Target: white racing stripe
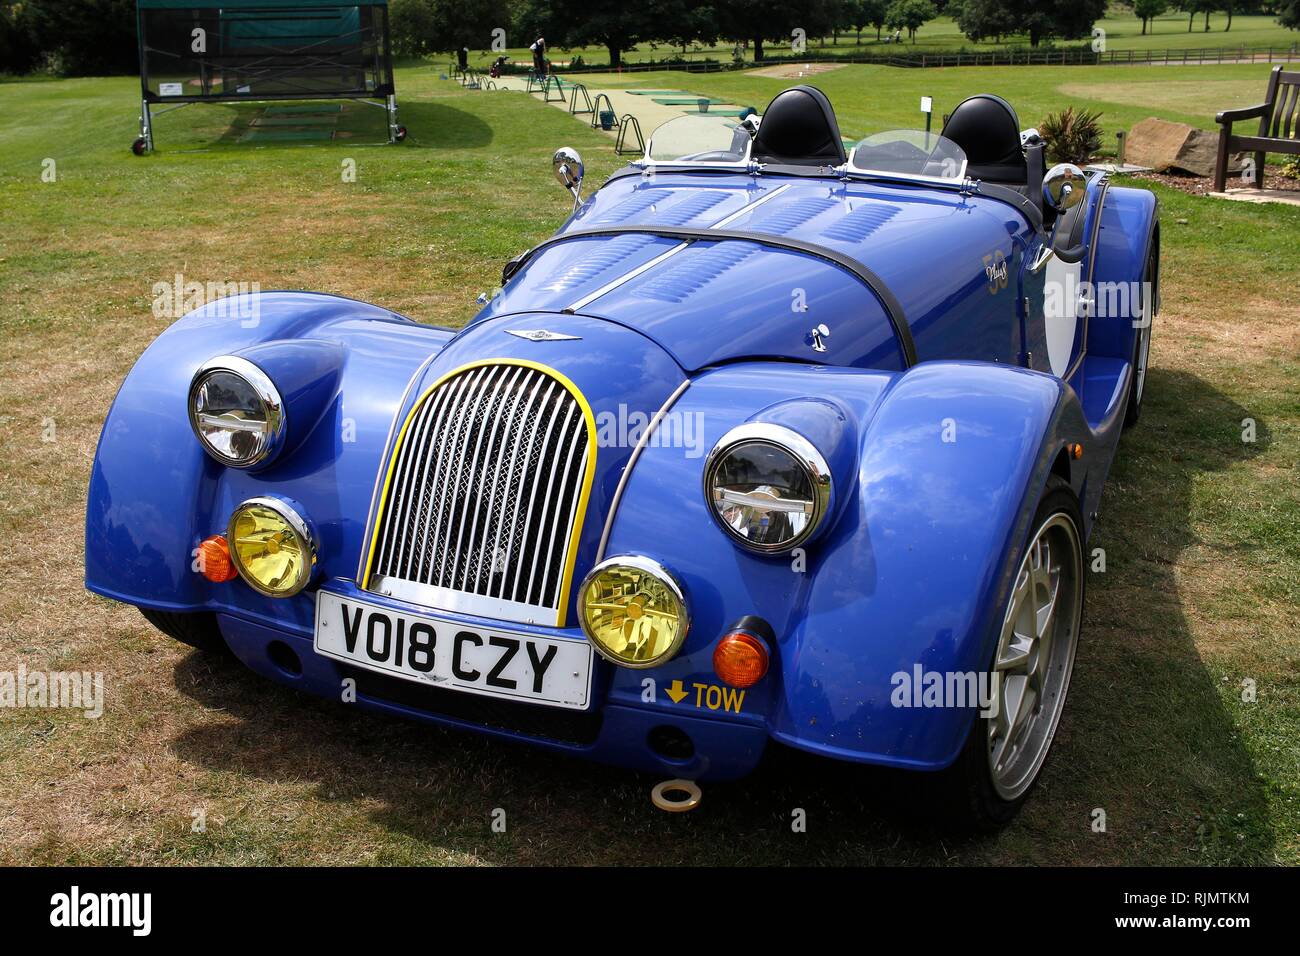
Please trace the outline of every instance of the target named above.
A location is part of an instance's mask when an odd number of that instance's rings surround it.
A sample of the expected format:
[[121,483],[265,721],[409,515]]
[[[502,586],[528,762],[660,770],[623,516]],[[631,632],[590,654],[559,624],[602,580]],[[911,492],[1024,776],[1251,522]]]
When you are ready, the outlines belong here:
[[[575,313],[592,302],[679,253],[690,245],[692,241],[684,241],[670,249],[622,275],[563,309],[564,313]],[[712,229],[722,229],[759,206],[774,198],[790,188],[792,184],[786,183],[769,191],[762,196],[733,213],[706,228]]]

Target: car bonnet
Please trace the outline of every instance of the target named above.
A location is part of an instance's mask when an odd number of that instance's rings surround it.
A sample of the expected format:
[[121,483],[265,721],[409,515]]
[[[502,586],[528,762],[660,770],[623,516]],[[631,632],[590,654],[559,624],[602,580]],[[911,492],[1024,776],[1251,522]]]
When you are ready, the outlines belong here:
[[[539,249],[479,316],[479,320],[528,310],[593,316],[628,326],[654,339],[687,372],[739,359],[760,358],[812,361],[820,364],[895,369],[904,364],[899,342],[891,326],[889,301],[912,324],[950,303],[975,272],[971,269],[947,269],[946,264],[965,261],[980,243],[1007,242],[1007,232],[1025,228],[1018,213],[1004,203],[933,187],[809,178],[681,174],[617,177],[585,203],[558,234],[575,236]],[[845,258],[875,277],[876,291],[845,265],[806,250],[811,247]],[[685,228],[728,232],[732,238],[684,238],[671,232]],[[735,233],[753,233],[790,243],[746,241]],[[606,235],[573,235],[603,229]]]

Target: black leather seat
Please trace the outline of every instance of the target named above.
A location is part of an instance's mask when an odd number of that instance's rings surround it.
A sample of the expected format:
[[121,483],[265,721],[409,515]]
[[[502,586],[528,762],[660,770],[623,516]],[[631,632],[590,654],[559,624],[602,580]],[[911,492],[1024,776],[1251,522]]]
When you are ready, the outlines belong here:
[[1021,189],[1027,187],[1029,178],[1025,156],[1020,137],[1020,126],[1015,110],[1004,100],[992,94],[981,94],[965,99],[953,110],[943,128],[942,135],[963,149],[968,159],[967,174],[970,178]]
[[771,101],[762,115],[762,121],[753,143],[752,155],[759,163],[806,166],[836,166],[844,164],[847,159],[837,122],[829,100],[820,90],[805,84],[781,92]]

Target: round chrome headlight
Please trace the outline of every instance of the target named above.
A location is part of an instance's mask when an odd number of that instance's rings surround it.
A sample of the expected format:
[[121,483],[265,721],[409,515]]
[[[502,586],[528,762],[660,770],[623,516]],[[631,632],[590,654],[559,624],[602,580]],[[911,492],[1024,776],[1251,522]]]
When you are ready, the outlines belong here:
[[806,438],[783,426],[751,422],[732,429],[716,445],[706,460],[704,485],[711,512],[724,530],[740,545],[762,554],[788,551],[811,537],[830,510],[832,486],[830,470],[824,458]]
[[682,646],[689,628],[689,616],[683,591],[673,576],[654,560],[636,555],[623,555],[600,562],[587,575],[579,590],[579,616],[582,630],[600,654],[614,663],[631,668],[650,668],[671,659]]
[[284,406],[280,395],[268,376],[254,364],[236,356],[220,356],[202,365],[192,380],[189,395],[189,415],[193,430],[206,451],[222,464],[238,468],[249,468],[267,461],[277,453],[283,441],[285,426]]
[[306,521],[294,507],[284,500],[270,497],[255,497],[245,501],[236,508],[230,519],[227,538],[231,558],[240,576],[254,589],[270,597],[289,597],[301,591],[311,579],[316,568],[317,552],[313,535]]

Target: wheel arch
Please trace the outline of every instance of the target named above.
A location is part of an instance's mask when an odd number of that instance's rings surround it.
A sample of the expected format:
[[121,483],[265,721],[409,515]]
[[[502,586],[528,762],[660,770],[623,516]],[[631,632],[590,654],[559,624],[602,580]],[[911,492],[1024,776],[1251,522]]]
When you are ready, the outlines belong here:
[[[1136,330],[1133,325],[1139,300],[1134,290],[1140,287],[1148,255],[1153,247],[1159,252],[1160,235],[1159,202],[1150,190],[1127,187],[1111,187],[1107,192],[1097,244],[1093,276],[1095,308],[1100,308],[1103,303],[1123,303],[1125,314],[1114,316],[1102,315],[1089,320],[1087,351],[1092,356],[1128,359],[1133,353]],[[1113,284],[1116,289],[1128,288],[1122,298],[1105,290]],[[1157,307],[1159,302],[1159,277],[1158,272],[1153,291]]]
[[[388,311],[338,296],[303,293],[258,293],[246,300],[219,299],[178,319],[143,352],[121,385],[103,424],[91,470],[85,521],[85,584],[97,594],[158,611],[189,612],[211,607],[212,584],[192,570],[193,549],[207,536],[223,532],[232,501],[275,490],[292,480],[296,496],[334,527],[340,514],[364,514],[391,420],[405,384],[426,356],[439,350],[452,333],[420,325]],[[295,407],[307,412],[299,429],[291,420],[285,451],[262,470],[227,469],[204,452],[190,426],[187,403],[191,378],[205,361],[234,352],[250,356],[273,378],[292,416]],[[350,524],[323,543],[323,556],[356,546],[346,536],[356,533]]]
[[[1074,393],[1049,375],[982,363],[924,363],[897,379],[863,435],[857,499],[812,568],[801,619],[781,654],[784,700],[774,722],[773,736],[792,746],[844,759],[926,770],[942,770],[959,756],[975,713],[973,709],[897,707],[891,700],[898,674],[963,674],[983,672],[991,655],[1016,569],[1034,515],[1052,474],[1061,476],[1078,500],[1085,469],[1072,468],[1068,447],[1088,433]],[[956,422],[956,440],[945,445],[940,434],[945,418]]]

